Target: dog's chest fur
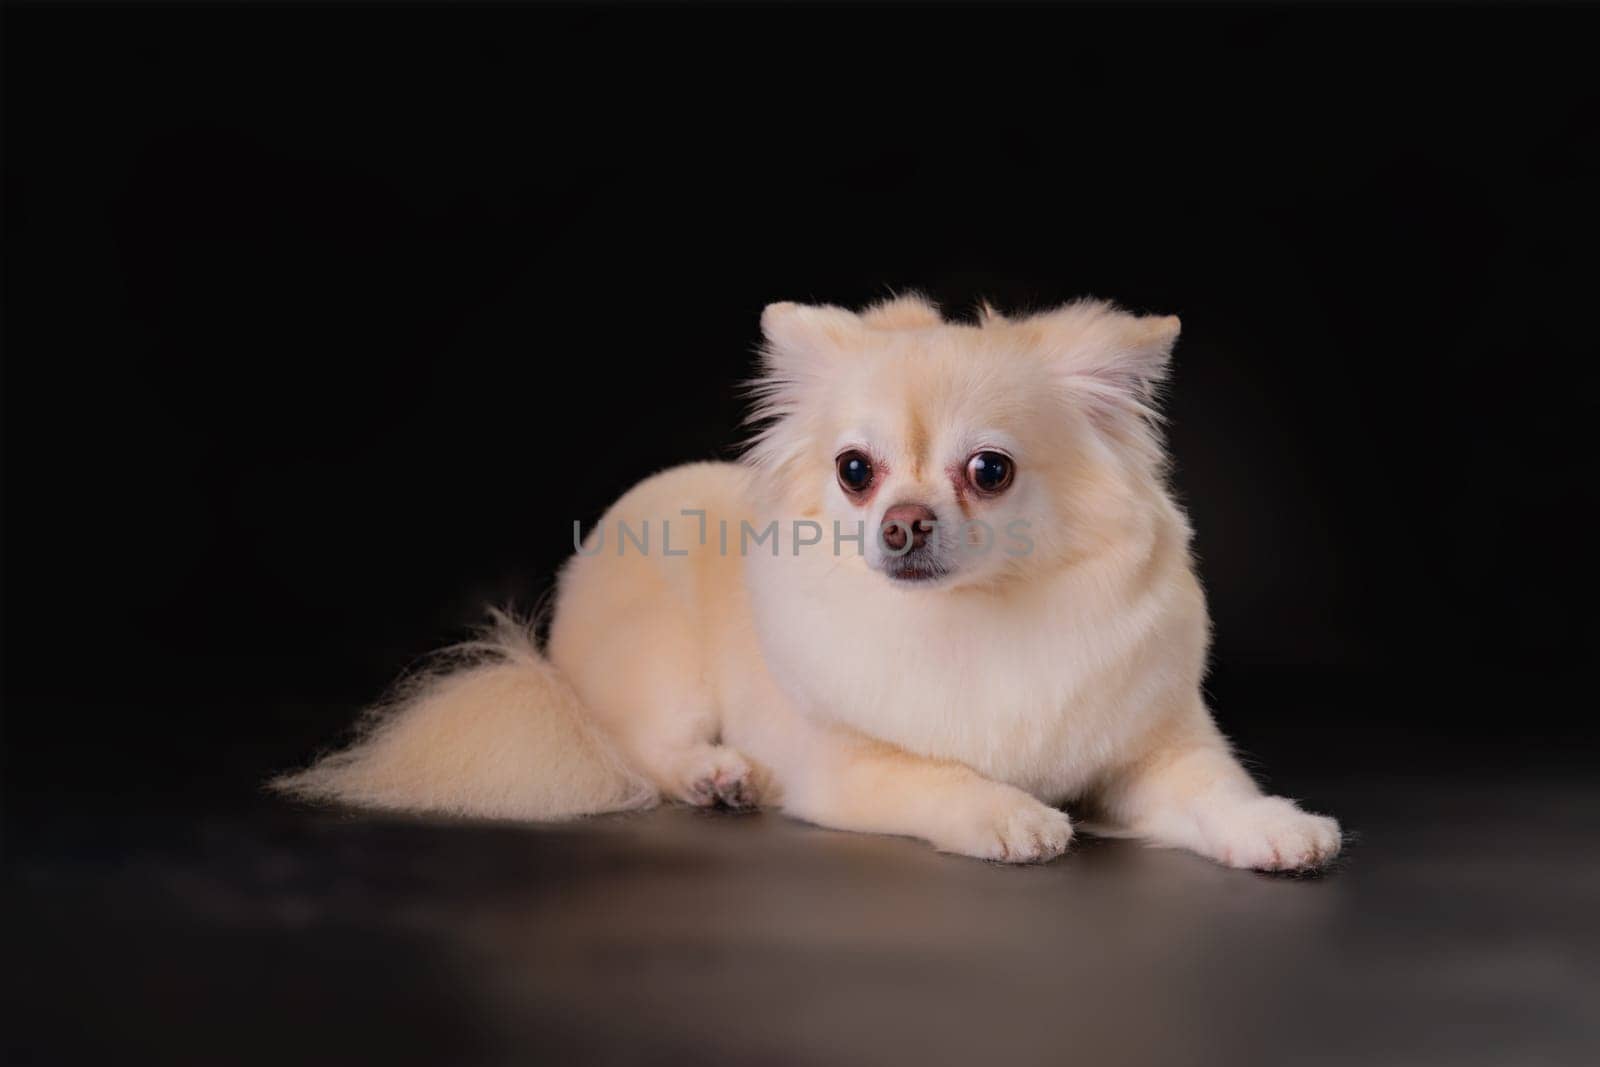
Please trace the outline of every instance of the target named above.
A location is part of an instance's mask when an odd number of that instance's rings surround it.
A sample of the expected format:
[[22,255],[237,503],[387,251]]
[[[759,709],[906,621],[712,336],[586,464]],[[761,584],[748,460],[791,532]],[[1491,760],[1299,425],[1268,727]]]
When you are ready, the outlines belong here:
[[1181,699],[1205,644],[1204,609],[1184,563],[1176,576],[1158,568],[1151,579],[1120,588],[1094,573],[1062,574],[1005,595],[896,588],[877,575],[843,570],[855,560],[797,567],[795,559],[767,560],[749,560],[748,579],[765,656],[775,680],[804,713],[835,720],[921,755],[958,760],[984,774],[1053,801],[1078,796],[1148,728],[1166,700]]

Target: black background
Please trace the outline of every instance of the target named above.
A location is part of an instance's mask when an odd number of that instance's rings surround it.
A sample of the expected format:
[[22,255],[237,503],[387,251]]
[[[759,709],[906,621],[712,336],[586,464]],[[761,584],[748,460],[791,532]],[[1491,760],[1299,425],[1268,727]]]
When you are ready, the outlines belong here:
[[262,776],[305,759],[426,650],[462,636],[486,602],[535,604],[570,547],[571,530],[645,474],[685,460],[733,456],[760,307],[778,298],[856,304],[913,287],[962,312],[983,297],[1016,309],[1092,294],[1185,320],[1169,409],[1176,485],[1191,513],[1217,628],[1215,681],[1225,725],[1247,740],[1296,721],[1298,690],[1384,732],[1428,739],[1425,758],[1449,762],[1460,747],[1557,752],[1590,735],[1590,704],[1573,683],[1595,646],[1585,558],[1592,549],[1595,114],[1593,13],[1579,10],[852,8],[687,9],[226,7],[5,9],[5,780],[11,803],[96,797],[191,808],[253,794]]

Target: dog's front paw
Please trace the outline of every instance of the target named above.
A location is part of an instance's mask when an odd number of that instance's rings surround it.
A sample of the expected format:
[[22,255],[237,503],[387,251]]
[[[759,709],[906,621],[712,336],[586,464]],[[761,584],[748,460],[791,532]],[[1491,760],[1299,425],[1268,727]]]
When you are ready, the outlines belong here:
[[933,844],[941,850],[989,860],[1016,863],[1048,862],[1065,852],[1073,836],[1072,822],[1064,812],[1044,804],[1022,791],[1002,786],[967,810],[951,811],[945,831],[933,839]]
[[1293,871],[1313,869],[1326,864],[1339,852],[1342,840],[1339,824],[1332,818],[1308,813],[1284,797],[1258,797],[1228,809],[1208,820],[1209,842],[1214,858],[1227,866],[1267,871]]

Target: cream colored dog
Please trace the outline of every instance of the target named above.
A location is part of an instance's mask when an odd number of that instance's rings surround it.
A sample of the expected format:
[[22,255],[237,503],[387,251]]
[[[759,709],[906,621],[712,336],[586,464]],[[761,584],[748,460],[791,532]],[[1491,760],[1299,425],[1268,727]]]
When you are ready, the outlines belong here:
[[1074,827],[1058,804],[1081,799],[1111,828],[1242,868],[1301,869],[1325,863],[1341,846],[1337,823],[1261,792],[1232,755],[1199,692],[1209,643],[1206,604],[1189,555],[1190,527],[1165,488],[1163,450],[1151,404],[1180,328],[1177,318],[1137,317],[1093,301],[1010,321],[985,308],[977,324],[945,322],[929,302],[906,296],[857,314],[840,308],[774,304],[762,316],[766,353],[757,387],[759,431],[744,464],[690,464],[647,479],[614,505],[563,572],[546,657],[506,618],[454,668],[422,678],[374,718],[360,741],[277,785],[304,796],[391,808],[539,820],[653,804],[662,796],[691,805],[772,806],[825,827],[918,837],[945,851],[1010,862],[1047,861],[1067,849]]

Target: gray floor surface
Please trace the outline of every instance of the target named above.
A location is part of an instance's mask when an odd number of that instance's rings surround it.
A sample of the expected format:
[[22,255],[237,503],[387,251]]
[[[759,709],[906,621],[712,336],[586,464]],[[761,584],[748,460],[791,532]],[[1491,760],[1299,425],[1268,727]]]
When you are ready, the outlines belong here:
[[374,817],[269,804],[187,821],[109,812],[45,824],[12,867],[11,1062],[757,1063],[1588,1064],[1600,1062],[1600,993],[1595,914],[1600,901],[1600,795],[1591,781],[1542,779],[1491,788],[1432,781],[1329,782],[1315,790],[1315,806],[1338,814],[1356,837],[1336,869],[1312,879],[1226,871],[1194,856],[1090,837],[1046,867],[1014,868],[941,855],[911,841],[827,832],[780,817],[668,809],[544,828]]

